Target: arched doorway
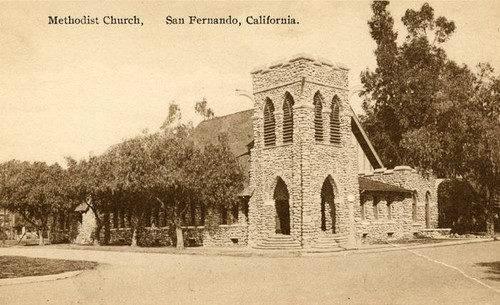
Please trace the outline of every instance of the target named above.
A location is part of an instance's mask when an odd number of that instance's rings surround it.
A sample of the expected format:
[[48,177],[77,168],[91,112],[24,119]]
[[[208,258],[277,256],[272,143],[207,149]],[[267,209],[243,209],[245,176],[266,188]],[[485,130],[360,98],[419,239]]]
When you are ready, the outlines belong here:
[[430,193],[431,192],[427,191],[425,197],[425,222],[426,228],[430,228]]
[[321,195],[321,230],[326,232],[331,230],[332,233],[336,233],[335,226],[336,226],[335,221],[336,215],[335,217],[336,212],[335,207],[335,198],[334,191],[332,183],[328,177],[324,182],[322,186]]
[[282,179],[278,177],[276,185],[274,192],[274,196],[276,212],[276,233],[281,234],[290,235],[290,218],[289,199],[289,195],[287,187],[285,183]]

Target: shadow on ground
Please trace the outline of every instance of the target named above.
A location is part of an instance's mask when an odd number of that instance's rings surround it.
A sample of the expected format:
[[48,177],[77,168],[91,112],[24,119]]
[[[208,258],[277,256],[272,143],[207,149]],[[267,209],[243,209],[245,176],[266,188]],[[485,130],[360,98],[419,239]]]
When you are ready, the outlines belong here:
[[500,281],[500,261],[495,261],[497,262],[492,262],[476,263],[476,265],[489,268],[486,272],[489,276],[485,278],[487,279],[496,281]]

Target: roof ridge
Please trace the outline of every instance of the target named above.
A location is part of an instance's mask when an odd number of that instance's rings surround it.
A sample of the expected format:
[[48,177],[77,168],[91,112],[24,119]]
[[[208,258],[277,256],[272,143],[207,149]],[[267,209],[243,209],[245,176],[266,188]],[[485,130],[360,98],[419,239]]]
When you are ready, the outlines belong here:
[[200,124],[204,122],[212,121],[215,120],[224,118],[230,116],[245,112],[253,111],[254,109],[255,108],[251,108],[249,109],[244,110],[236,112],[235,112],[221,116],[215,116],[212,118],[205,120],[201,121]]

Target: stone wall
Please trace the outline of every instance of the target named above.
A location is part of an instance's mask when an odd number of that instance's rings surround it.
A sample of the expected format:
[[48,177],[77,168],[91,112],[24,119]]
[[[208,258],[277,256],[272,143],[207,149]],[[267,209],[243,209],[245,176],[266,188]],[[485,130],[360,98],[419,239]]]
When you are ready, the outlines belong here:
[[[394,196],[394,194],[374,193],[366,194],[364,199],[365,210],[362,218],[361,204],[358,204],[354,211],[357,237],[363,241],[375,241],[396,239],[403,238],[412,238],[423,229],[426,229],[426,193],[431,194],[428,201],[429,207],[429,228],[436,228],[438,223],[437,193],[436,178],[432,175],[425,177],[413,169],[407,166],[398,166],[392,170],[388,170],[384,168],[375,170],[373,173],[364,174],[360,174],[362,177],[381,182],[401,187],[408,190],[413,191],[413,194]],[[374,204],[374,197],[378,202],[378,218],[375,217]],[[392,217],[389,219],[387,204],[389,199],[391,202],[391,211]],[[413,207],[415,201],[416,203],[416,218],[414,222]]]
[[88,209],[87,211],[82,213],[81,221],[78,225],[78,233],[73,243],[82,244],[91,244],[93,243],[96,224],[95,216],[92,210]]

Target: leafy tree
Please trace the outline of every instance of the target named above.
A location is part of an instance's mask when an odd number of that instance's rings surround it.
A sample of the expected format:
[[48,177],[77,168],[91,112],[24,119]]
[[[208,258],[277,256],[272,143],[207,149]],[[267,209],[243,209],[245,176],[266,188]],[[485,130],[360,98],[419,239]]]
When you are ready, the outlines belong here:
[[170,224],[175,227],[176,235],[176,247],[181,250],[184,246],[182,228],[182,222],[190,208],[197,206],[215,211],[223,206],[227,207],[237,203],[236,197],[242,186],[243,175],[239,164],[227,145],[227,141],[223,140],[216,144],[208,146],[203,149],[196,147],[190,139],[193,128],[189,125],[181,125],[168,129],[162,134],[157,134],[150,138],[153,142],[151,155],[155,170],[150,173],[150,179],[155,198],[161,205],[163,209],[171,215]]
[[438,200],[439,204],[438,209],[438,218],[439,226],[443,228],[451,228],[453,233],[457,233],[461,234],[469,232],[474,232],[483,229],[485,224],[485,216],[483,207],[480,205],[476,197],[476,193],[472,186],[466,182],[458,179],[449,179],[444,181],[439,185],[438,192]]
[[144,134],[131,139],[126,140],[112,148],[107,152],[106,157],[112,160],[113,165],[111,169],[112,177],[110,188],[114,196],[114,203],[126,207],[130,214],[132,237],[132,246],[137,246],[138,234],[143,225],[145,214],[148,210],[147,207],[153,199],[151,192],[150,174],[155,171],[151,156],[151,144],[154,137]]
[[80,203],[85,202],[92,211],[96,220],[96,227],[94,235],[94,244],[98,245],[101,239],[100,234],[104,224],[103,216],[105,212],[110,206],[115,195],[112,189],[113,184],[112,174],[113,160],[108,155],[104,154],[101,156],[90,156],[88,160],[82,160],[78,162],[71,158],[67,158],[69,181],[67,185],[67,191],[70,195],[69,196],[73,202]]
[[371,5],[375,14],[369,22],[370,32],[377,44],[376,54],[378,67],[374,72],[366,71],[362,73],[364,104],[365,111],[364,124],[376,147],[380,148],[386,164],[392,166],[403,163],[418,167],[422,170],[433,170],[435,174],[447,177],[460,177],[473,186],[487,212],[487,232],[493,235],[494,202],[499,189],[500,140],[499,101],[499,79],[493,76],[493,71],[489,65],[480,65],[479,73],[474,75],[467,66],[460,66],[448,59],[440,45],[449,39],[455,28],[455,24],[444,17],[434,18],[433,9],[425,3],[419,11],[407,10],[402,20],[409,34],[401,46],[397,46],[396,39],[397,35],[393,30],[393,20],[386,8],[388,2],[375,2]]
[[192,126],[180,124],[177,126],[165,129],[163,133],[159,133],[150,138],[152,142],[151,149],[151,160],[154,170],[150,172],[149,179],[153,195],[164,211],[171,216],[168,220],[171,226],[175,227],[176,235],[176,246],[181,250],[184,246],[184,242],[182,230],[182,221],[185,217],[190,206],[194,206],[201,188],[200,181],[200,167],[196,160],[199,160],[199,152],[192,142],[189,138],[192,131]]
[[202,101],[196,102],[195,107],[195,112],[203,117],[204,120],[210,119],[214,117],[214,111],[210,108],[208,107],[208,103],[205,97],[204,99],[203,97]]
[[397,33],[393,30],[394,21],[387,9],[389,3],[385,1],[377,1],[372,4],[374,15],[368,23],[370,28],[370,33],[377,44],[375,52],[378,67],[373,71],[366,70],[361,75],[361,80],[364,88],[361,94],[365,99],[363,105],[366,114],[363,118],[363,124],[385,164],[391,167],[401,164],[408,163],[408,153],[400,146],[404,133],[426,125],[436,120],[436,107],[439,107],[441,88],[457,71],[447,71],[455,66],[447,59],[441,44],[448,40],[455,28],[455,24],[444,17],[434,18],[433,10],[426,2],[419,11],[407,10],[405,15],[402,19],[408,31],[408,35],[401,46],[397,45]]
[[178,104],[173,101],[169,103],[169,108],[166,120],[164,122],[161,127],[161,129],[165,129],[180,122],[181,116],[180,108]]
[[201,167],[200,180],[202,184],[200,200],[205,204],[206,208],[218,209],[222,207],[227,209],[233,206],[238,200],[237,196],[243,187],[244,174],[236,158],[229,147],[226,134],[221,134],[217,143],[206,146],[203,150],[199,162]]
[[[405,138],[402,144],[412,155],[412,161],[420,167],[433,169],[446,176],[451,177],[459,176],[472,185],[484,209],[486,216],[486,230],[489,235],[494,234],[495,210],[495,203],[500,192],[500,136],[500,79],[493,76],[493,69],[488,65],[479,65],[479,73],[473,78],[472,87],[472,96],[468,99],[461,100],[457,99],[448,106],[448,111],[444,112],[435,123],[411,132]],[[429,149],[421,149],[422,145]]]
[[45,245],[44,236],[48,229],[49,218],[54,215],[63,212],[67,209],[65,193],[63,187],[65,183],[66,176],[64,171],[57,163],[53,165],[49,166],[43,162],[34,162],[34,163],[14,161],[10,161],[2,166],[2,203],[10,210],[18,213],[38,231],[40,240],[39,245]]

